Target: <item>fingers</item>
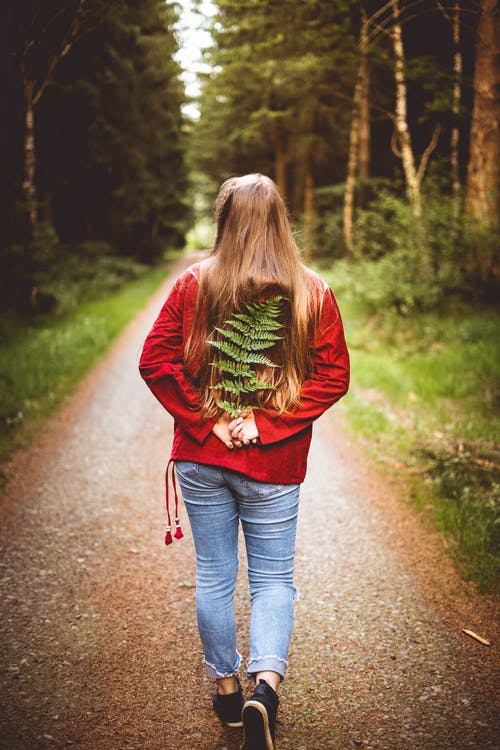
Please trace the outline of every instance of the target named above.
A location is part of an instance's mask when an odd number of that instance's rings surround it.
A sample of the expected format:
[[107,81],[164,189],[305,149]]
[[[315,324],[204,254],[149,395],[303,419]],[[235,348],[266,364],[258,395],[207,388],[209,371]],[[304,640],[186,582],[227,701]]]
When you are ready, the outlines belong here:
[[227,427],[231,437],[233,445],[238,448],[245,446],[254,445],[258,443],[258,438],[253,420],[248,420],[247,418],[252,415],[252,412],[241,413],[240,416],[228,423]]
[[237,418],[228,423],[228,428],[232,433],[235,429],[235,428],[243,422],[243,418],[241,416]]

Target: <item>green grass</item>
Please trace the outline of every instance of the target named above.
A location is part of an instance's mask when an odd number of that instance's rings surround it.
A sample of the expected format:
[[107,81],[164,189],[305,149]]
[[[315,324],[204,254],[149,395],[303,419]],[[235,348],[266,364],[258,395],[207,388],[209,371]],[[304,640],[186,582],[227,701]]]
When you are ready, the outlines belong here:
[[[477,581],[481,590],[493,591],[498,584],[500,568],[500,443],[499,394],[500,353],[499,340],[500,316],[496,311],[463,308],[439,315],[430,313],[402,316],[392,313],[367,315],[345,289],[338,292],[352,361],[352,387],[344,403],[350,425],[366,442],[378,459],[390,466],[402,465],[411,483],[415,505],[432,516],[436,525],[447,537],[447,546],[463,576]],[[335,291],[335,275],[329,279]]]
[[6,316],[0,322],[1,333],[0,356],[0,461],[4,461],[15,447],[26,444],[39,420],[50,414],[105,351],[116,336],[144,304],[166,275],[166,267],[146,271],[141,277],[99,298],[80,303],[60,316],[40,317],[30,322]]

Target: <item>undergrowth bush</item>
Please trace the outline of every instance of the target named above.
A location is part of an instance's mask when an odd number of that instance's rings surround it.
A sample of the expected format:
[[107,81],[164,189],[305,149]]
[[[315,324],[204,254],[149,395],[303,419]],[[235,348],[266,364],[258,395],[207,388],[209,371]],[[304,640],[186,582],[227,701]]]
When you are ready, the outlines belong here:
[[457,217],[455,204],[450,197],[434,189],[423,197],[422,217],[416,220],[407,201],[385,190],[363,210],[358,211],[354,234],[355,240],[354,257],[336,264],[336,289],[364,304],[369,313],[393,307],[402,314],[418,311],[447,309],[453,299],[492,304],[499,295],[500,269],[494,262],[500,235],[494,230],[477,224],[465,216]]
[[[339,261],[323,274],[335,291],[343,314],[352,363],[352,388],[344,403],[350,426],[366,439],[378,459],[392,461],[411,470],[413,497],[424,514],[431,516],[445,536],[448,548],[463,575],[476,580],[483,591],[493,591],[500,580],[500,453],[498,449],[500,435],[499,404],[500,349],[498,345],[499,314],[495,309],[460,299],[443,311],[420,311],[415,306],[404,316],[397,313],[395,307],[377,304],[373,294],[371,306],[367,304],[366,280],[373,261],[363,259],[354,263]],[[359,272],[367,268],[366,276]]]
[[105,293],[117,290],[126,282],[138,278],[145,273],[146,267],[129,258],[118,256],[110,245],[93,242],[70,247],[60,247],[58,261],[52,269],[45,267],[38,274],[38,287],[42,295],[54,297],[58,311],[66,311],[83,300],[96,299]]
[[117,290],[126,282],[136,279],[145,273],[147,267],[128,257],[120,256],[116,248],[105,242],[84,242],[74,245],[60,242],[56,233],[50,224],[41,224],[37,229],[34,240],[31,244],[15,245],[1,249],[2,273],[0,284],[0,312],[14,311],[29,314],[63,313],[84,300],[96,299],[103,294]]
[[432,479],[435,493],[440,497],[440,502],[436,504],[434,514],[437,525],[443,530],[452,534],[456,544],[452,551],[466,573],[480,580],[483,589],[492,591],[499,582],[500,536],[500,467],[498,461],[498,450],[481,448],[475,444],[461,445],[456,451],[436,450],[428,446],[422,449],[422,457],[429,462],[425,473]]
[[139,279],[122,285],[119,290],[106,293],[95,299],[82,301],[61,315],[20,316],[12,312],[0,315],[0,441],[0,486],[2,482],[1,463],[15,447],[23,444],[32,435],[38,420],[50,414],[103,352],[134,314],[142,306],[165,277],[166,267],[149,268]]

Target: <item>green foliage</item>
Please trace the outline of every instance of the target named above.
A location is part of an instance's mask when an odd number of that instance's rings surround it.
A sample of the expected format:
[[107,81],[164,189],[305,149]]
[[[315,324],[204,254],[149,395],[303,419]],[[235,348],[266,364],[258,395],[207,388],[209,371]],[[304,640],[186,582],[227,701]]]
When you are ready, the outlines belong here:
[[102,294],[96,299],[75,304],[65,315],[48,315],[35,321],[6,313],[0,317],[0,445],[0,461],[5,459],[11,450],[29,437],[38,419],[51,413],[90,368],[124,326],[142,306],[165,277],[165,268],[147,271],[140,279],[130,282],[117,291]]
[[263,301],[246,305],[246,313],[235,313],[231,319],[225,321],[224,328],[215,327],[214,330],[219,336],[208,341],[218,352],[222,352],[229,359],[219,358],[210,364],[220,373],[220,379],[211,388],[218,393],[216,401],[218,406],[232,416],[236,417],[248,408],[256,408],[247,396],[260,390],[274,390],[275,386],[271,383],[260,379],[253,365],[262,365],[269,368],[279,367],[261,352],[272,348],[281,337],[276,332],[283,327],[279,319],[283,297],[278,295]]
[[214,46],[204,54],[213,71],[202,77],[201,118],[194,126],[191,155],[196,170],[210,177],[212,191],[230,174],[261,171],[279,180],[295,213],[303,212],[306,174],[312,170],[315,185],[330,181],[332,169],[337,170],[339,181],[343,178],[344,156],[338,153],[338,144],[347,142],[350,117],[350,103],[357,64],[355,23],[351,15],[355,15],[355,4],[347,0],[334,3],[317,2],[305,3],[293,0],[283,3],[255,0],[249,3],[220,0],[210,23]]
[[[0,224],[3,230],[0,245],[0,309],[46,311],[66,297],[65,281],[86,277],[87,292],[114,288],[125,279],[135,277],[139,266],[130,259],[149,264],[160,258],[167,247],[181,247],[191,212],[186,198],[187,173],[184,161],[185,138],[181,108],[184,98],[179,66],[173,57],[178,48],[174,28],[177,19],[175,3],[160,0],[120,1],[90,0],[81,4],[56,0],[43,4],[29,0],[21,3],[7,3],[0,13],[0,56],[10,108],[1,136],[3,160],[0,178]],[[24,80],[35,82],[35,90],[42,85],[52,61],[56,61],[64,34],[77,5],[81,5],[77,37],[66,55],[59,60],[35,109],[35,177],[40,223],[34,230],[29,221],[23,188]]]
[[463,215],[457,216],[455,203],[452,198],[434,189],[424,196],[422,217],[416,220],[406,200],[384,190],[367,209],[358,212],[355,230],[355,249],[354,260],[345,261],[336,266],[337,290],[363,304],[368,312],[374,312],[393,307],[401,314],[408,315],[418,311],[448,309],[455,299],[489,303],[496,300],[499,288],[500,275],[493,259],[499,239],[498,232],[475,224]]
[[[10,261],[7,272],[0,280],[0,290],[5,292],[0,298],[0,312],[14,309],[31,315],[52,313],[63,314],[83,301],[94,299],[120,288],[127,282],[139,278],[147,272],[148,267],[130,258],[118,255],[114,247],[105,242],[84,242],[73,245],[60,242],[51,225],[41,224],[37,229],[34,241],[29,247],[8,248],[9,252],[5,257]],[[17,298],[10,294],[9,286],[17,293]]]
[[40,138],[44,141],[44,159],[40,166],[44,179],[42,188],[55,197],[54,215],[59,233],[64,240],[78,241],[85,237],[94,240],[103,240],[120,247],[121,252],[147,262],[159,257],[165,246],[181,245],[189,214],[185,194],[187,187],[186,172],[183,160],[184,140],[180,107],[184,101],[179,66],[173,59],[177,46],[173,30],[176,15],[173,5],[159,0],[146,0],[140,4],[129,1],[115,5],[92,33],[83,38],[58,69],[55,83],[48,93],[43,106]]
[[350,392],[343,402],[351,427],[363,436],[379,461],[390,467],[399,466],[406,478],[411,471],[414,495],[422,509],[447,536],[448,546],[464,575],[475,578],[485,590],[492,590],[498,569],[500,516],[499,507],[500,464],[497,446],[500,440],[499,397],[500,350],[498,346],[499,317],[497,312],[456,303],[453,309],[439,314],[414,310],[404,317],[385,307],[367,315],[366,304],[347,291],[342,262],[337,262],[328,278],[340,301],[352,363],[352,384]]
[[434,493],[439,499],[434,514],[438,526],[454,538],[453,553],[457,558],[465,573],[481,581],[484,590],[492,589],[500,583],[500,467],[498,450],[475,444],[461,444],[454,450],[445,450],[427,446],[422,449],[422,458],[427,463],[425,475],[432,480]]

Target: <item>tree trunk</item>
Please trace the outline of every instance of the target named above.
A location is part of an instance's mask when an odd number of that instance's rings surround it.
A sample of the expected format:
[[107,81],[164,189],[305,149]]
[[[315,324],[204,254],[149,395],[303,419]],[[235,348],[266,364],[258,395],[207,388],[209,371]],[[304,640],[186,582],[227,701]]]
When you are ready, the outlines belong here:
[[25,86],[25,123],[24,146],[24,159],[25,175],[23,185],[26,198],[31,228],[34,230],[37,222],[37,202],[35,180],[36,160],[35,141],[34,118],[33,93],[33,84],[29,81]]
[[369,115],[368,92],[369,87],[367,49],[366,51],[368,24],[366,14],[362,10],[362,23],[360,36],[358,73],[354,92],[353,101],[346,183],[343,212],[343,227],[344,239],[349,252],[352,253],[353,239],[354,195],[358,168],[362,178],[367,177],[369,168]]
[[369,98],[370,78],[370,74],[368,54],[368,24],[366,12],[363,8],[361,11],[362,21],[360,40],[360,70],[359,70],[361,90],[360,91],[359,114],[360,121],[359,126],[359,176],[361,180],[365,180],[369,178],[370,164],[370,102]]
[[450,153],[452,184],[455,208],[455,214],[458,215],[460,208],[460,188],[461,190],[459,167],[459,149],[460,133],[458,125],[458,121],[461,98],[461,79],[463,67],[462,55],[460,47],[460,9],[459,0],[455,0],[453,12],[453,29],[454,61],[453,68],[454,76],[453,99],[452,109],[454,120],[451,136],[451,155]]
[[353,103],[353,110],[351,123],[346,186],[344,198],[343,217],[343,225],[344,239],[349,252],[352,253],[353,241],[353,229],[354,197],[359,150],[360,121],[359,104],[361,87],[359,77],[355,89]]
[[392,36],[395,59],[396,107],[395,118],[395,125],[398,137],[398,143],[405,176],[407,195],[415,218],[421,217],[421,204],[420,187],[416,169],[407,117],[407,91],[404,64],[404,51],[401,24],[399,20],[399,0],[393,0],[392,5],[395,22],[392,27]]
[[498,52],[498,43],[500,32],[499,12],[496,8],[496,0],[482,0],[481,11],[477,33],[477,47],[474,77],[474,101],[471,126],[470,151],[467,180],[467,210],[470,215],[485,224],[499,226],[500,202],[500,105],[497,93],[500,86],[500,56]]

